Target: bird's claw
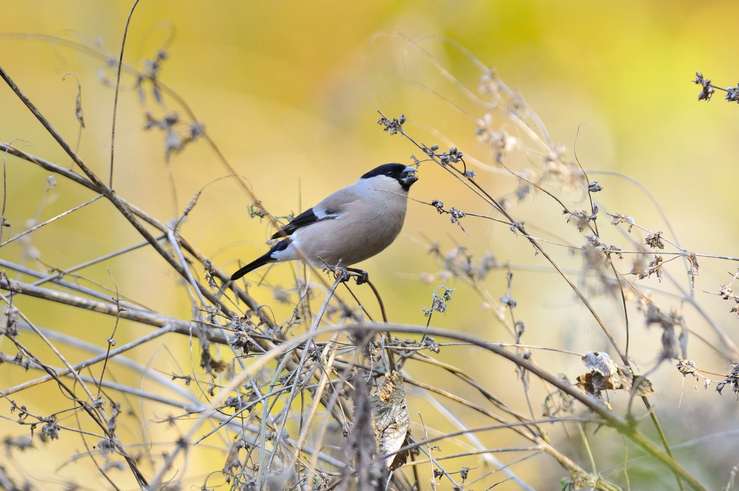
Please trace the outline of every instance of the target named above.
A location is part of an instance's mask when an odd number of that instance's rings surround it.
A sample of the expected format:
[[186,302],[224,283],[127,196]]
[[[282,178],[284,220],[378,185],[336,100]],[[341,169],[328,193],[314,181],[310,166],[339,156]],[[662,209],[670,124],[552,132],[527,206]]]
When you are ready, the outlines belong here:
[[362,270],[361,270],[357,272],[356,271],[355,282],[356,280],[356,285],[361,285],[367,283],[369,280],[369,276],[367,272]]
[[356,284],[361,285],[366,283],[369,281],[369,277],[368,272],[357,268],[347,268],[351,275],[355,277]]
[[354,277],[355,279],[356,285],[361,285],[367,283],[369,280],[369,276],[366,271],[354,268],[349,268],[342,266],[337,266],[333,268],[334,276],[336,280],[343,283],[349,281],[350,278]]
[[344,283],[349,280],[351,276],[349,271],[344,267],[338,266],[333,269],[334,276],[337,281]]

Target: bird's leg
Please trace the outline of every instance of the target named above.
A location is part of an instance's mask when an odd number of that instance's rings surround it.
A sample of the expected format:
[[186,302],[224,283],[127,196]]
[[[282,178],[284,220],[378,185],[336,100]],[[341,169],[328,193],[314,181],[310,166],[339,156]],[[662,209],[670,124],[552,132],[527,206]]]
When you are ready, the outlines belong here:
[[361,285],[366,283],[370,280],[368,274],[366,271],[356,268],[347,267],[341,264],[339,264],[332,266],[326,266],[326,270],[333,272],[335,278],[341,282],[346,282],[352,277],[354,277],[357,285]]
[[356,280],[356,285],[361,285],[369,281],[369,277],[368,272],[357,268],[353,268],[347,267],[346,270],[354,275]]
[[348,270],[344,265],[339,264],[332,267],[327,268],[333,272],[335,279],[343,283],[349,280],[351,276]]

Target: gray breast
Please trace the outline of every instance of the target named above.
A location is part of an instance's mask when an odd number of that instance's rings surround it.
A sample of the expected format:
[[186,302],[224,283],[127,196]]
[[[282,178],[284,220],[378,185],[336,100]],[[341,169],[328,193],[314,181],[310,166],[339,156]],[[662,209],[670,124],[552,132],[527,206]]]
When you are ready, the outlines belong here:
[[327,265],[332,266],[340,264],[347,266],[363,261],[381,252],[393,242],[402,228],[406,210],[406,197],[400,193],[377,190],[370,198],[356,201],[347,206],[347,210],[335,219],[323,221],[297,231],[294,235],[294,239],[300,249],[310,261],[317,265]]

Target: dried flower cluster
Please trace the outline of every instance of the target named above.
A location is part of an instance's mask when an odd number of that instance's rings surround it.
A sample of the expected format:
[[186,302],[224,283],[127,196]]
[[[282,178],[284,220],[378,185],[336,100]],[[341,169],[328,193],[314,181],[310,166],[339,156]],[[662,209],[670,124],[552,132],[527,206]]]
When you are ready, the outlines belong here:
[[701,72],[697,72],[693,83],[699,85],[701,90],[698,96],[698,101],[709,101],[717,89],[721,91],[725,92],[725,100],[729,102],[734,102],[739,103],[739,83],[733,87],[722,87],[714,85],[711,80],[705,78]]

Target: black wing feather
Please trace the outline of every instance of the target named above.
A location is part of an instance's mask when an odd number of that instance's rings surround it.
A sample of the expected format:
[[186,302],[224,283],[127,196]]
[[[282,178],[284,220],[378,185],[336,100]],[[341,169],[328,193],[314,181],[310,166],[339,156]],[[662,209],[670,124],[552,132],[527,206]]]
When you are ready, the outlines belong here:
[[285,237],[290,235],[298,229],[321,220],[320,218],[316,216],[312,208],[311,208],[294,217],[291,221],[272,236],[271,239],[275,239]]

